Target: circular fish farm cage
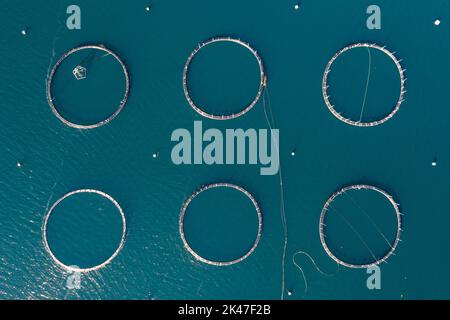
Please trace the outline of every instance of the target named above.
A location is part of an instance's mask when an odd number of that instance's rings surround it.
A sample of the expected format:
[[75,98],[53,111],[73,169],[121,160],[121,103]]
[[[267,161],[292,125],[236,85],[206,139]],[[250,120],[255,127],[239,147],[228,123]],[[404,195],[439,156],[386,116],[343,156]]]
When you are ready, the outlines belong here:
[[[84,45],[72,49],[63,54],[52,68],[47,79],[47,101],[54,115],[61,121],[68,126],[79,129],[91,129],[100,127],[112,121],[121,112],[127,101],[129,92],[130,83],[128,71],[125,64],[117,54],[103,45]],[[54,102],[54,99],[51,88],[55,73],[66,58],[75,53],[83,50],[87,50],[89,49],[93,49],[102,51],[109,55],[113,56],[115,60],[119,63],[123,72],[125,79],[125,89],[123,97],[115,111],[106,118],[96,123],[86,125],[75,123],[65,118],[60,112]],[[73,74],[77,80],[80,80],[86,78],[86,68],[80,65],[79,65],[73,70]]]
[[[184,247],[193,257],[199,261],[210,265],[219,266],[229,266],[241,262],[250,256],[256,249],[260,240],[262,232],[262,214],[259,206],[257,202],[254,198],[248,191],[241,187],[230,183],[215,183],[203,186],[192,194],[190,196],[183,205],[180,212],[179,223],[179,231]],[[193,199],[203,192],[214,188],[232,188],[244,194],[250,200],[254,207],[257,215],[258,222],[258,226],[256,238],[250,249],[243,255],[235,259],[228,261],[218,261],[207,259],[198,254],[190,245],[185,237],[184,222],[186,211]]]
[[[322,80],[322,93],[325,104],[331,113],[339,120],[347,124],[360,127],[371,127],[383,124],[392,118],[399,110],[401,105],[404,101],[404,97],[406,92],[405,87],[405,71],[402,67],[399,59],[395,57],[394,53],[388,50],[384,46],[380,46],[376,44],[362,43],[355,43],[347,46],[338,51],[328,62],[325,69]],[[368,122],[353,120],[342,115],[341,112],[337,111],[330,99],[330,96],[328,92],[329,85],[328,84],[328,76],[331,70],[333,64],[343,53],[356,48],[376,49],[387,55],[394,63],[399,74],[400,80],[400,90],[397,102],[391,111],[384,118]]]
[[[80,189],[68,193],[64,195],[60,198],[51,206],[46,215],[44,219],[43,230],[43,241],[45,249],[56,264],[64,269],[68,271],[77,272],[88,272],[92,271],[97,270],[104,267],[112,261],[119,253],[122,249],[124,245],[126,236],[126,220],[125,215],[121,207],[117,201],[112,197],[104,192],[98,190],[90,189]],[[95,194],[100,196],[112,203],[119,213],[122,224],[122,231],[119,245],[112,255],[101,263],[91,267],[85,268],[81,268],[66,264],[56,257],[49,244],[47,236],[47,228],[49,219],[52,214],[61,202],[70,197],[82,193]]]
[[[217,120],[228,120],[240,117],[245,114],[253,108],[260,98],[266,85],[266,81],[267,79],[261,58],[255,49],[250,46],[250,44],[239,39],[228,37],[215,37],[199,44],[195,50],[191,52],[184,66],[183,75],[183,90],[186,98],[190,106],[200,115],[207,118]],[[187,80],[190,66],[192,61],[199,51],[207,46],[219,42],[229,42],[237,44],[249,50],[256,60],[259,68],[260,77],[259,82],[259,87],[255,97],[249,104],[243,107],[241,111],[226,115],[219,115],[206,112],[202,106],[198,106],[193,100],[190,93]]]
[[[402,229],[401,215],[398,204],[394,201],[393,197],[383,190],[374,186],[361,184],[359,185],[353,185],[345,187],[335,192],[326,202],[322,209],[319,221],[319,234],[321,243],[327,255],[337,263],[350,268],[368,268],[372,266],[378,265],[386,261],[395,251],[400,240],[400,236]],[[397,225],[395,235],[393,242],[389,244],[389,250],[380,258],[373,257],[373,261],[366,263],[353,263],[340,259],[332,252],[327,243],[327,238],[324,229],[325,225],[324,221],[333,202],[339,197],[351,190],[369,190],[377,192],[386,198],[394,210],[396,217],[395,217]]]

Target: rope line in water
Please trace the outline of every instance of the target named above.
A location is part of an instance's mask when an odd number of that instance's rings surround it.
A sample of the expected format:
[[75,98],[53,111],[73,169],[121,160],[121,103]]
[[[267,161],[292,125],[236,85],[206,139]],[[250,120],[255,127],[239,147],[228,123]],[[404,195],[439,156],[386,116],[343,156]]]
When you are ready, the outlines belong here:
[[368,72],[367,76],[365,89],[362,106],[360,114],[359,122],[361,122],[365,106],[366,102],[367,95],[371,72],[371,53],[369,48],[367,48],[368,56]]
[[310,254],[304,251],[296,251],[292,257],[293,264],[298,268],[302,276],[302,277],[304,284],[304,293],[302,297],[300,298],[304,298],[307,294],[308,290],[308,285],[305,273],[302,267],[297,263],[295,259],[297,255],[304,255],[308,257],[308,258],[312,263],[315,269],[321,274],[327,277],[331,277],[337,275],[339,271],[339,264],[336,264],[337,267],[335,272],[331,273],[324,272],[321,268],[319,268],[317,264]]
[[389,246],[391,248],[392,248],[392,244],[391,241],[388,240],[384,233],[383,233],[375,222],[365,210],[359,205],[355,199],[348,194],[348,192],[345,192],[344,195],[348,197],[356,207],[360,209],[360,211],[364,213],[364,214],[373,225],[376,229],[378,233],[382,236],[385,241]]
[[[281,300],[284,300],[285,282],[285,261],[287,249],[288,241],[288,230],[285,209],[284,191],[281,160],[281,157],[279,156],[279,169],[278,176],[279,174],[280,196],[280,212],[283,230],[284,235],[283,239],[282,266],[282,272],[281,295]],[[270,100],[269,91],[265,80],[265,88],[263,96],[263,109],[266,121],[271,131],[271,133],[275,125],[272,109],[270,104]],[[276,152],[280,155],[280,149],[277,141],[270,142],[275,144]],[[267,110],[268,105],[270,115],[273,123],[270,122]],[[266,102],[265,95],[266,91],[268,98],[268,102]]]
[[354,233],[358,238],[364,246],[368,250],[374,261],[378,260],[378,259],[367,243],[364,239],[363,237],[345,217],[335,208],[333,208],[330,204],[329,210],[332,210],[337,213],[339,217],[343,220]]

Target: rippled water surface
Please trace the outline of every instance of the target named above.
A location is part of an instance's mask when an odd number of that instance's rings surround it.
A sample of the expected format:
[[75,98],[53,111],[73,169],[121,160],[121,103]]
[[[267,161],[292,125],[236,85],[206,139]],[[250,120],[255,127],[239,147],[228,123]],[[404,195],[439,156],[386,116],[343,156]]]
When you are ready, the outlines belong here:
[[[284,285],[294,293],[286,299],[314,298],[349,299],[450,298],[449,205],[450,151],[448,140],[450,111],[450,4],[447,0],[419,1],[377,1],[382,11],[382,30],[366,29],[366,10],[372,1],[348,1],[302,0],[299,11],[294,10],[295,1],[193,1],[155,0],[147,13],[148,1],[77,1],[82,13],[82,29],[70,31],[65,26],[67,1],[2,1],[0,17],[0,298],[5,299],[119,299],[196,299],[245,298],[280,299],[282,279],[283,230],[280,213],[280,185],[279,176],[261,176],[257,165],[174,165],[171,160],[171,132],[178,127],[193,131],[193,120],[203,120],[203,128],[268,128],[261,99],[247,115],[227,122],[203,119],[189,107],[182,89],[182,73],[186,59],[198,43],[214,36],[228,35],[248,41],[262,57],[267,75],[266,101],[270,103],[276,127],[280,129],[280,153],[288,234]],[[308,284],[307,293],[299,269],[292,263],[295,252],[306,251],[323,271],[332,272],[337,268],[321,247],[318,224],[322,206],[332,193],[346,185],[356,183],[374,184],[392,194],[404,214],[402,240],[393,256],[381,268],[382,289],[373,291],[366,288],[367,271],[342,268],[332,277],[322,276],[304,254],[295,255],[295,262],[303,268]],[[100,189],[114,197],[124,210],[127,221],[126,243],[120,253],[107,267],[81,276],[81,289],[69,290],[66,286],[67,273],[54,263],[43,247],[42,228],[45,215],[51,205],[65,193],[82,188]],[[341,123],[327,110],[322,97],[322,77],[326,64],[335,52],[348,44],[361,41],[385,45],[401,59],[408,78],[406,100],[394,118],[380,127],[358,128]],[[224,180],[243,186],[257,199],[263,213],[263,234],[257,250],[242,263],[222,268],[201,264],[186,252],[180,239],[178,222],[181,205],[201,185]],[[65,51],[83,44],[103,44],[123,58],[130,75],[130,96],[121,114],[105,127],[81,131],[66,126],[53,115],[46,99],[46,78],[50,69]],[[216,103],[211,111],[235,111],[236,102],[249,102],[259,82],[252,56],[219,46],[199,56],[192,74],[192,87],[199,102]],[[94,214],[102,204],[93,199],[93,212],[85,202],[65,212],[60,235],[53,238],[66,257],[79,255],[76,250],[89,249],[95,262],[110,252],[118,224]],[[67,115],[78,121],[94,122],[110,112],[111,103],[121,99],[124,82],[109,56],[95,61],[100,81],[92,87],[80,88],[65,81],[59,84]],[[358,118],[366,84],[368,68],[367,51],[348,55],[335,70],[332,86],[343,111]],[[218,221],[208,215],[231,210],[233,215],[224,220],[224,233],[235,227],[234,242],[227,238],[222,253],[232,255],[245,249],[253,237],[253,211],[244,209],[241,217],[231,202],[221,199],[217,213],[209,199],[204,207],[200,202],[192,216],[217,228]],[[374,53],[365,113],[369,118],[383,115],[397,93],[396,73],[386,73],[391,66]],[[347,249],[341,253],[359,259],[368,259],[352,231],[334,219],[328,226],[337,251],[342,242]],[[87,222],[80,217],[92,211],[92,224],[102,225],[95,237],[67,243],[68,236],[80,237],[75,231]],[[358,215],[353,224],[368,242],[378,247],[379,235]],[[392,220],[373,218],[389,236]],[[194,235],[197,246],[208,251],[208,238]],[[372,202],[363,196],[357,202],[371,212]],[[194,224],[192,228],[209,234],[213,229]],[[60,80],[70,78],[70,66]],[[442,22],[438,28],[432,22],[438,17]],[[359,213],[353,208],[347,219]],[[29,28],[26,37],[21,34],[23,28]],[[350,203],[342,203],[345,212]]]

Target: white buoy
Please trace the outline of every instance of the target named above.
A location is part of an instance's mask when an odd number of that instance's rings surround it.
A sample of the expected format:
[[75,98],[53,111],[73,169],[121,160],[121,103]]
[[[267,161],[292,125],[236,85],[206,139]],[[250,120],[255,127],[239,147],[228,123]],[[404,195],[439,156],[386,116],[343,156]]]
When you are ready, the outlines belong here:
[[153,158],[156,158],[158,155],[158,153],[153,153],[152,157],[153,155]]
[[437,18],[434,22],[435,27],[436,26],[439,26],[441,23],[442,22],[438,19]]
[[22,167],[22,163],[18,162],[17,165],[18,168],[21,168]]
[[437,164],[437,162],[436,161],[432,161],[431,165],[432,163],[432,166],[436,166]]
[[299,4],[295,4],[294,8],[295,10],[299,10],[300,7]]
[[295,156],[296,154],[295,150],[294,152],[293,150],[291,153],[291,156]]
[[22,35],[27,35],[27,30],[25,29],[24,28],[21,32]]
[[150,6],[148,6],[145,8],[148,13],[150,10]]
[[288,290],[287,294],[289,295],[287,296],[291,296],[293,294],[292,290]]

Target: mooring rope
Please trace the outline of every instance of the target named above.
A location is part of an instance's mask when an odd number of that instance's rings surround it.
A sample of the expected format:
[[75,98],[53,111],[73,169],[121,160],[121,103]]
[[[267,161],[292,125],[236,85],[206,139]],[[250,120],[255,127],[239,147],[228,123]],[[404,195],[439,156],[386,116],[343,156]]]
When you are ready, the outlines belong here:
[[308,289],[308,283],[306,277],[306,275],[302,267],[296,262],[295,257],[298,255],[304,255],[308,257],[308,258],[312,263],[315,269],[321,274],[327,277],[331,277],[336,275],[339,271],[339,264],[336,264],[337,267],[335,272],[331,273],[324,272],[317,264],[310,254],[304,251],[296,251],[292,257],[293,264],[298,268],[302,276],[302,277],[304,284],[304,293],[301,298],[303,298],[307,295]]
[[[281,159],[281,155],[279,157],[279,170],[278,174],[279,178],[280,194],[280,214],[282,223],[283,233],[283,246],[281,268],[282,266],[281,292],[281,300],[284,300],[285,284],[285,261],[287,249],[288,241],[288,230],[285,209],[285,201],[283,181]],[[269,99],[269,93],[266,81],[265,79],[265,88],[263,96],[263,109],[266,121],[271,131],[271,136],[275,124],[272,109],[270,103],[270,98],[266,103],[265,95],[266,91]],[[280,155],[280,149],[277,141],[274,139],[270,142],[275,144],[276,152]],[[272,123],[269,119],[269,116],[267,112],[267,106],[268,106],[270,117],[271,115]]]
[[371,53],[369,48],[367,48],[368,56],[368,72],[367,76],[365,89],[362,106],[360,114],[359,122],[361,122],[365,106],[368,90],[370,80],[371,70]]

